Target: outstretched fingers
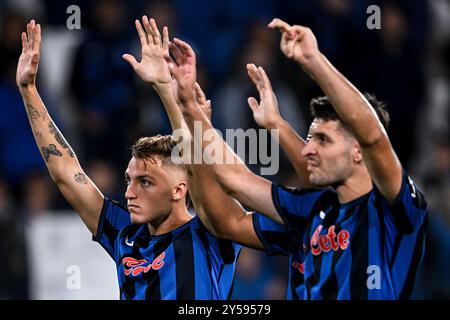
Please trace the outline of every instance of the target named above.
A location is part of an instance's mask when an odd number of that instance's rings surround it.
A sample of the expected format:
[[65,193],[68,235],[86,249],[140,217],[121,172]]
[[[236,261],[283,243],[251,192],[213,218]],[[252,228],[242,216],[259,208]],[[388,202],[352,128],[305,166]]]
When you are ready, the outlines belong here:
[[33,40],[34,38],[32,25],[34,24],[34,20],[31,20],[30,23],[27,24],[27,38],[28,40],[27,45],[27,49],[31,51],[33,49],[32,44],[33,46]]
[[184,55],[185,55],[188,57],[194,57],[195,59],[195,54],[191,46],[187,43],[177,38],[174,38],[174,43],[180,48]]
[[143,16],[142,17],[142,24],[145,34],[146,32],[146,37],[150,45],[154,45],[156,40],[154,35],[147,16],[145,15]]
[[170,43],[169,37],[169,33],[168,28],[169,27],[165,26],[163,28],[163,39],[162,46],[165,51],[168,51],[169,49],[169,41]]
[[40,52],[41,36],[41,28],[40,24],[37,24],[34,31],[34,49],[35,49],[39,52]]
[[260,75],[260,79],[262,82],[264,88],[272,91],[272,86],[270,81],[265,71],[262,67],[258,67],[259,75]]
[[151,32],[153,39],[155,45],[160,46],[161,46],[162,42],[161,39],[161,35],[156,24],[155,20],[152,18],[151,17],[150,22]]
[[257,88],[261,96],[261,90],[262,92],[263,88],[264,83],[260,74],[260,70],[253,64],[248,64],[247,67],[248,74],[250,78]]
[[138,33],[141,45],[143,47],[149,44],[149,41],[145,32],[139,20],[136,19],[135,22],[136,29]]
[[27,34],[24,32],[23,31],[21,35],[22,45],[22,53],[28,52],[27,51]]

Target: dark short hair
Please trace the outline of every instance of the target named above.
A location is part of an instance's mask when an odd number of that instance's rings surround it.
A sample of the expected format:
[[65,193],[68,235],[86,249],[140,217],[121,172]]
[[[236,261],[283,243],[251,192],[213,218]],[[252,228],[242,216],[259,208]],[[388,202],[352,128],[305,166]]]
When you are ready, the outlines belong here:
[[173,136],[169,135],[159,135],[148,137],[143,137],[139,139],[135,142],[131,148],[131,152],[133,157],[137,159],[145,160],[149,160],[155,163],[155,157],[160,159],[163,165],[171,164],[174,165],[174,164],[171,160],[172,152],[175,147],[178,143]]
[[[313,118],[321,119],[325,121],[339,121],[344,127],[348,129],[347,125],[341,119],[330,102],[327,96],[321,96],[323,97],[313,98],[310,103],[310,111]],[[386,131],[388,130],[390,119],[389,113],[386,109],[386,104],[377,100],[374,94],[364,93],[364,96],[371,105],[377,114],[379,119]]]

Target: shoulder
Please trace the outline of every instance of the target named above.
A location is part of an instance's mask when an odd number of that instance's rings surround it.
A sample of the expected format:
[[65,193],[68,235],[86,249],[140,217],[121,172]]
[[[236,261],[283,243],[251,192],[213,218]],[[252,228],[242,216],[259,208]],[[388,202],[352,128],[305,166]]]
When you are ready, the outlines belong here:
[[276,207],[299,208],[312,208],[319,204],[326,206],[336,203],[337,199],[338,199],[336,193],[333,189],[329,188],[317,189],[307,189],[301,188],[301,189],[283,186],[274,183],[272,186],[272,198]]
[[400,203],[411,202],[416,209],[420,209],[424,210],[427,208],[427,204],[425,196],[421,189],[417,185],[412,177],[403,169],[402,176],[402,182],[400,190],[397,196],[393,201],[389,202],[381,193],[378,189],[375,184],[371,196],[376,200],[385,202],[389,207],[394,207]]

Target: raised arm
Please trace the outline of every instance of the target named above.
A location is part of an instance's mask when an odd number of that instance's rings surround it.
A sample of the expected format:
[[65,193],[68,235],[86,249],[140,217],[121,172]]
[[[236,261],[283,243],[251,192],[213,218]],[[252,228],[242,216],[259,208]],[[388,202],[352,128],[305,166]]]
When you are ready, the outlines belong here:
[[328,97],[331,103],[340,117],[351,129],[360,146],[364,160],[372,179],[382,194],[390,201],[394,200],[400,191],[402,179],[402,167],[393,149],[386,132],[376,113],[370,104],[360,92],[338,71],[332,65],[319,50],[315,36],[309,28],[297,25],[292,26],[279,19],[275,19],[269,24],[269,28],[277,28],[282,32],[281,49],[286,56],[296,61],[302,68],[321,88]]
[[163,26],[163,33],[162,38],[154,19],[148,20],[148,16],[142,16],[142,25],[139,20],[135,20],[136,29],[140,40],[141,48],[141,61],[137,62],[136,58],[129,54],[124,54],[123,57],[133,68],[139,77],[144,81],[150,84],[157,93],[162,101],[167,112],[172,129],[180,129],[183,125],[182,120],[182,116],[174,96],[172,86],[172,78],[167,64],[163,56],[169,49],[169,35],[167,26]]
[[[191,165],[195,186],[195,191],[206,219],[208,228],[213,234],[222,239],[228,239],[253,248],[263,250],[263,245],[257,236],[253,225],[252,214],[247,213],[235,199],[225,193],[215,178],[211,168],[202,162],[201,164],[195,164]],[[210,100],[206,100],[206,96],[197,82],[195,88],[195,95],[197,104],[210,122],[211,119],[211,104]],[[197,152],[202,152],[202,146],[194,143],[191,150],[196,151],[192,148],[198,147]]]
[[[207,133],[213,135],[213,142],[216,147],[216,154],[223,154],[223,159],[231,159],[234,161],[220,163],[214,162],[211,166],[214,176],[225,191],[234,198],[244,205],[256,210],[268,216],[279,223],[283,223],[274,206],[271,194],[271,182],[252,173],[232,150],[228,146],[213,128],[210,122],[197,104],[195,98],[196,68],[196,59],[195,54],[190,46],[186,43],[178,39],[174,39],[174,45],[179,49],[175,57],[176,62],[168,55],[165,56],[173,76],[177,83],[176,94],[182,108],[182,112],[191,133],[196,144],[202,147],[202,153],[208,146],[211,140],[205,141],[203,134]],[[201,135],[195,132],[201,129]],[[197,130],[194,126],[198,126]]]
[[27,33],[22,33],[22,52],[18,63],[16,81],[22,96],[31,128],[38,147],[41,152],[52,179],[57,185],[66,199],[78,213],[89,230],[95,235],[96,233],[104,197],[94,184],[83,171],[73,151],[60,132],[51,118],[36,89],[36,76],[40,58],[41,26],[32,20],[27,26]]
[[[164,54],[169,52],[169,34],[168,27],[164,25],[162,37],[158,29],[155,20],[144,15],[142,18],[142,25],[139,20],[135,20],[135,26],[140,40],[141,48],[141,60],[139,63],[135,57],[129,54],[124,54],[123,58],[130,64],[141,79],[152,86],[159,96],[163,104],[171,124],[172,130],[185,129],[180,131],[184,142],[191,141],[191,136],[182,115],[173,91],[174,81],[171,76],[168,65],[164,58]],[[193,180],[191,167],[187,166],[188,176],[189,193],[196,211],[202,213],[202,209],[199,203]]]
[[255,122],[268,130],[278,130],[278,135],[273,135],[279,139],[279,143],[289,159],[295,170],[300,181],[300,187],[305,188],[309,188],[313,186],[309,182],[306,167],[306,159],[302,156],[301,152],[306,142],[299,136],[286,120],[283,119],[279,111],[277,99],[273,90],[269,79],[266,73],[262,67],[257,67],[253,64],[247,64],[247,71],[250,78],[255,85],[259,93],[260,99],[259,104],[255,97],[248,98],[248,103],[252,111]]
[[[183,118],[176,98],[174,94],[177,84],[171,77],[168,65],[163,56],[169,52],[169,41],[168,28],[164,26],[162,39],[155,21],[143,15],[142,24],[136,19],[136,28],[140,38],[142,49],[142,60],[138,63],[134,57],[128,54],[122,57],[130,63],[140,78],[151,85],[159,95],[169,117],[173,131],[182,128],[187,130],[182,133],[183,141],[191,141],[191,152],[194,147],[192,143],[191,135]],[[202,221],[211,233],[222,238],[228,238],[229,234],[224,235],[222,227],[229,217],[245,214],[241,206],[232,198],[225,193],[217,183],[204,185],[203,181],[206,176],[201,170],[194,170],[193,165],[187,164],[189,193],[196,211]],[[197,82],[194,88],[196,101],[207,118],[211,120],[211,101],[207,100],[205,94]],[[210,201],[204,202],[206,193],[214,197],[206,200],[213,200],[212,206]],[[179,54],[176,47],[172,47],[175,55]],[[225,220],[218,219],[226,213]],[[254,233],[254,242],[259,241]],[[219,204],[219,208],[214,207]]]

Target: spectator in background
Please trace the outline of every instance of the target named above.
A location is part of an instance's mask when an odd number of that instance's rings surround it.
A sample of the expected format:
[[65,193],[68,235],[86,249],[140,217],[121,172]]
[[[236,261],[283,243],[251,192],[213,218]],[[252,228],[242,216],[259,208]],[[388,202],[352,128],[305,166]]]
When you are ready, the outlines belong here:
[[[268,259],[263,252],[248,248],[243,248],[239,257],[236,274],[236,280],[232,297],[235,300],[243,300],[250,299],[259,300],[286,299],[286,281],[285,266],[287,262],[286,257],[275,257]],[[280,261],[283,266],[282,277],[274,265],[275,263]]]
[[[389,133],[394,148],[398,153],[399,159],[407,170],[416,145],[417,137],[415,131],[418,112],[424,102],[424,91],[425,83],[423,65],[424,51],[423,53],[424,40],[415,34],[413,25],[417,23],[423,25],[424,16],[418,17],[408,13],[406,4],[402,7],[394,1],[385,1],[381,7],[381,22],[382,28],[377,32],[378,38],[376,43],[372,46],[370,62],[372,69],[372,81],[370,88],[380,99],[389,103],[392,124]],[[410,4],[410,7],[417,6],[425,1],[420,0]]]
[[25,245],[25,238],[23,218],[18,211],[14,202],[6,181],[0,175],[0,256],[2,257],[0,260],[0,300],[7,299],[28,299],[29,295],[28,290],[28,276],[27,257]]
[[447,252],[450,252],[450,145],[450,138],[448,130],[441,132],[436,132],[433,136],[432,142],[433,144],[433,153],[428,164],[428,168],[422,182],[429,195],[428,201],[430,210],[430,219],[429,232],[426,244],[426,253],[421,271],[418,277],[419,281],[416,289],[414,298],[421,299],[448,299],[450,296],[450,273],[447,268],[450,264],[450,257]]
[[47,173],[43,171],[32,171],[22,180],[22,196],[21,209],[26,220],[33,219],[42,215],[48,214],[51,209],[54,202],[55,188]]
[[0,171],[3,171],[7,182],[12,185],[12,188],[16,191],[28,172],[35,169],[39,169],[43,170],[45,166],[42,162],[39,152],[34,146],[35,145],[33,135],[29,129],[29,125],[23,105],[22,99],[15,85],[15,71],[17,64],[17,57],[21,51],[21,42],[18,36],[26,24],[25,19],[21,14],[13,11],[5,11],[4,15],[3,28],[0,28],[0,50],[1,54],[0,65],[0,161]]
[[263,20],[266,24],[278,11],[276,1],[271,1],[249,0],[244,1],[238,0],[232,0],[217,2],[206,0],[193,0],[189,1],[181,0],[174,0],[173,3],[177,12],[181,12],[179,28],[182,33],[182,38],[192,44],[199,60],[203,63],[210,74],[211,80],[211,84],[216,88],[220,88],[222,83],[230,74],[230,70],[233,66],[233,58],[239,54],[239,47],[245,37],[245,30],[248,30],[249,26],[256,21]]
[[[161,134],[170,134],[172,131],[169,120],[159,97],[154,90],[150,88],[137,77],[135,83],[138,93],[138,97],[136,103],[139,110],[139,117],[136,123],[136,128],[131,132],[132,140],[136,140],[142,136]],[[178,18],[176,14],[177,11],[169,1],[164,1],[159,0],[155,1],[149,1],[140,12],[141,15],[144,14],[155,19],[160,25],[170,27],[171,32],[174,36],[177,32]],[[133,55],[139,57],[141,53],[141,46],[138,39],[133,36]]]
[[[292,120],[292,127],[301,134],[305,134],[308,128],[305,121],[304,108],[298,105],[295,94],[282,76],[278,71],[276,53],[278,50],[277,34],[268,32],[264,24],[256,23],[250,27],[242,49],[238,51],[239,55],[228,80],[217,93],[216,104],[214,108],[213,121],[220,130],[225,134],[225,129],[236,129],[240,128],[246,130],[250,128],[258,129],[260,128],[254,121],[252,112],[248,105],[247,100],[248,96],[259,96],[255,87],[248,77],[246,70],[246,63],[253,63],[264,68],[269,73],[274,90],[277,94],[278,104],[283,118]],[[284,155],[280,153],[280,175],[292,175],[293,173],[290,163]],[[249,164],[249,166],[252,170],[256,170],[257,166]]]
[[130,140],[127,135],[137,120],[138,116],[135,99],[135,89],[133,85],[133,72],[122,59],[121,55],[129,50],[130,42],[129,32],[131,29],[123,23],[128,19],[126,8],[120,0],[97,0],[93,8],[92,29],[88,30],[86,37],[76,52],[72,76],[72,91],[80,109],[81,119],[80,124],[81,138],[85,153],[99,157],[106,158],[118,168],[125,167],[128,153],[126,149],[117,149],[117,145],[122,146],[128,145]]
[[121,189],[117,175],[117,171],[109,163],[102,159],[93,159],[89,161],[86,171],[88,175],[97,186],[107,197],[115,199],[121,203],[125,203],[124,193]]
[[433,135],[433,152],[432,161],[429,163],[427,171],[423,179],[424,187],[429,192],[430,211],[434,212],[450,231],[450,141],[448,132],[438,132]]

